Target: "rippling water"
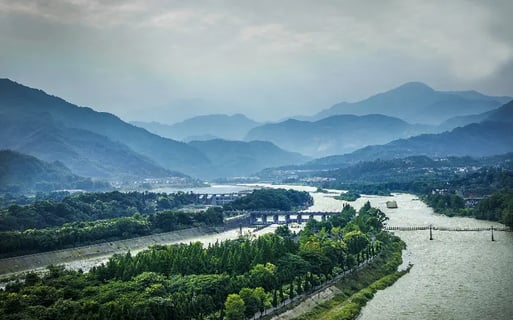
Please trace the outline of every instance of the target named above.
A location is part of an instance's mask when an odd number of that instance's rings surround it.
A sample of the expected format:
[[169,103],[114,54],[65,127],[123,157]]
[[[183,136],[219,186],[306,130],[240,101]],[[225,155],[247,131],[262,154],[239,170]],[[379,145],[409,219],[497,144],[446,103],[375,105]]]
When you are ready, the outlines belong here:
[[[397,281],[393,286],[378,292],[362,311],[359,320],[376,319],[513,319],[513,233],[495,232],[496,241],[492,243],[490,232],[450,232],[434,231],[434,240],[429,241],[429,231],[403,232],[396,233],[406,242],[408,247],[403,256],[404,261],[415,264],[410,272]],[[436,214],[422,202],[414,200],[412,195],[397,195],[393,198],[398,202],[399,209],[387,209],[385,203],[388,197],[374,197],[369,199],[372,205],[380,207],[390,218],[389,225],[403,226],[432,224],[438,226],[478,227],[503,226],[499,224],[468,218],[451,218]]]
[[[476,232],[457,232],[433,231],[434,240],[429,241],[429,231],[399,231],[395,233],[407,243],[407,249],[403,254],[404,264],[413,263],[414,267],[391,287],[378,292],[362,311],[359,320],[380,319],[513,319],[513,233],[495,232],[495,242],[491,241],[490,231]],[[468,218],[448,217],[436,213],[413,195],[399,194],[392,197],[365,196],[349,204],[358,209],[367,201],[384,211],[390,219],[389,226],[416,226],[432,224],[436,226],[455,227],[503,227],[502,224]],[[344,203],[331,197],[340,191],[333,190],[334,194],[313,193],[315,204],[307,211],[340,211]],[[386,209],[387,200],[397,200],[398,209]],[[314,191],[307,187],[294,187],[308,191]]]

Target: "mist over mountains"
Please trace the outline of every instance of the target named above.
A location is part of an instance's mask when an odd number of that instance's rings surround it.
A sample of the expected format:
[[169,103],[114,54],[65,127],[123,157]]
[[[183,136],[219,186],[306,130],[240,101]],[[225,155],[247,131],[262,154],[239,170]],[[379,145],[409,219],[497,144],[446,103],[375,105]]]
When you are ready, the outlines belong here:
[[291,119],[275,124],[268,124],[254,128],[246,135],[246,140],[265,140],[270,141],[287,150],[295,150],[306,155],[315,157],[338,154],[348,153],[367,145],[378,144],[383,144],[399,138],[412,136],[421,133],[435,130],[428,126],[410,124],[398,118],[376,114],[363,116],[347,115],[340,115],[332,116],[313,122]]
[[101,190],[109,189],[110,185],[104,182],[100,182],[78,176],[74,174],[65,166],[61,162],[57,161],[51,163],[42,161],[34,157],[8,150],[0,150],[0,192],[25,192],[29,191],[38,192],[45,192],[62,189]]
[[[207,179],[250,176],[265,168],[289,165],[300,165],[317,157],[309,164],[320,165],[339,163],[354,163],[376,159],[390,159],[420,155],[431,157],[456,156],[489,156],[513,151],[513,102],[503,105],[508,98],[487,96],[473,91],[451,92],[436,91],[421,83],[409,83],[384,93],[378,94],[356,103],[341,103],[312,117],[311,121],[294,119],[265,124],[258,123],[240,114],[230,116],[219,114],[199,116],[171,125],[152,123],[134,122],[137,126],[125,122],[113,114],[96,111],[90,108],[77,106],[62,99],[22,85],[7,79],[0,79],[0,149],[8,149],[36,157],[38,161],[53,163],[58,160],[72,181],[86,177],[114,180],[165,177],[198,178]],[[39,168],[53,172],[60,171],[51,166],[39,164]]]
[[290,152],[281,149],[271,142],[265,141],[252,141],[248,142],[238,141],[231,141],[219,139],[204,141],[192,141],[188,143],[202,152],[209,158],[213,165],[205,170],[201,172],[201,176],[211,179],[215,178],[245,176],[251,175],[265,168],[280,166],[291,164],[301,164],[306,162],[311,159],[298,153]]
[[[184,177],[184,174],[202,178],[226,175],[222,169],[226,156],[222,163],[217,162],[214,150],[209,152],[209,156],[196,147],[186,143],[162,137],[130,124],[109,113],[97,112],[90,108],[76,106],[57,97],[51,96],[40,90],[29,88],[7,79],[0,79],[0,149],[9,149],[35,156],[42,160],[52,162],[58,160],[70,168],[73,173],[86,177],[113,179],[163,177]],[[265,168],[264,163],[279,165],[306,161],[307,158],[286,152],[269,143],[265,143],[266,148],[259,147],[260,152],[253,152],[254,158],[246,157],[243,162],[229,158],[231,165],[229,172],[237,176],[250,174]],[[237,146],[243,150],[239,152],[248,154],[255,145],[241,142]],[[237,151],[229,153],[238,159]],[[261,161],[266,157],[273,160]],[[211,143],[219,145],[219,140]],[[228,141],[223,146],[231,145]]]
[[478,114],[493,110],[510,101],[512,97],[500,97],[488,96],[475,91],[437,91],[423,83],[419,82],[411,82],[402,85],[392,90],[374,95],[364,100],[352,103],[344,102],[339,103],[310,117],[298,117],[304,120],[314,121],[334,115],[343,114],[365,115],[370,114],[381,114],[399,118],[410,123],[417,123],[433,125],[438,125],[444,121],[454,117],[467,115]]
[[323,165],[339,163],[353,163],[377,159],[389,159],[402,158],[415,155],[423,155],[431,157],[464,156],[481,157],[501,154],[513,151],[513,100],[489,114],[483,121],[456,128],[451,131],[435,134],[424,134],[406,139],[399,139],[383,145],[368,146],[348,154],[323,158],[313,161],[317,165]]
[[151,132],[167,138],[183,141],[204,140],[218,139],[231,140],[242,140],[249,130],[260,124],[241,114],[230,115],[218,114],[213,114],[194,117],[171,125],[168,125],[156,122],[143,122],[133,121],[132,124],[145,129]]

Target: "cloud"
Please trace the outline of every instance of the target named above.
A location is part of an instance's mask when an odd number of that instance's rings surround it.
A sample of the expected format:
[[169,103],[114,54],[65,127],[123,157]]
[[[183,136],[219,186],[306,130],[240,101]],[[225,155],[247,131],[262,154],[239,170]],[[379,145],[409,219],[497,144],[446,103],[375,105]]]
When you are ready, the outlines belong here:
[[[355,100],[410,80],[420,80],[440,89],[485,89],[492,93],[513,94],[501,86],[490,85],[511,77],[509,65],[513,59],[513,39],[509,14],[513,9],[510,1],[384,1],[380,2],[283,0],[279,1],[194,1],[136,0],[14,1],[0,0],[0,39],[4,47],[0,53],[0,66],[4,75],[41,87],[79,103],[96,106],[119,113],[128,118],[139,118],[141,108],[174,104],[169,102],[196,99],[210,102],[218,108],[227,107],[213,112],[245,112],[260,119],[302,113],[311,113],[342,100]],[[188,117],[187,108],[176,107],[176,117]],[[202,103],[198,112],[208,113],[208,103]],[[82,93],[84,86],[97,94]]]

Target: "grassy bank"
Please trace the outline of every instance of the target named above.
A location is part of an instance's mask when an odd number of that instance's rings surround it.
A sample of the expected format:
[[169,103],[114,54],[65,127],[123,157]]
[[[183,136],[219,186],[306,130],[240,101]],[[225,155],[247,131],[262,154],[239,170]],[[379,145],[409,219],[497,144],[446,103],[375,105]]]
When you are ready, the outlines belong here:
[[370,264],[348,277],[344,278],[335,285],[340,291],[330,300],[320,304],[309,311],[295,318],[303,320],[318,319],[355,319],[365,304],[373,297],[377,290],[381,290],[391,285],[407,271],[397,272],[397,267],[402,263],[401,252],[405,245],[398,237],[392,236],[383,253]]

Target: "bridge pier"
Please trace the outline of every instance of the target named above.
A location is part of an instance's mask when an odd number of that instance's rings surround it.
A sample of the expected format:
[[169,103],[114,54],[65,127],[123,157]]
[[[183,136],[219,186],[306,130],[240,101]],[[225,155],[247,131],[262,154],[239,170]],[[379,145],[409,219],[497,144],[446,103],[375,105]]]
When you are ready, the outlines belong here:
[[303,215],[299,214],[297,216],[297,223],[300,224],[302,223],[302,216]]
[[326,220],[326,214],[323,214],[321,218],[321,219],[324,223]]
[[260,217],[262,217],[262,222],[263,224],[267,224],[267,215],[264,214]]
[[432,225],[429,226],[430,236],[430,240],[433,240],[432,229]]
[[285,215],[285,223],[288,224],[290,223],[290,214],[286,214],[288,215]]
[[279,216],[277,215],[273,215],[273,222],[274,224],[278,224],[279,220]]
[[494,238],[494,231],[493,233],[494,229],[493,224],[491,227],[491,241],[495,241]]

